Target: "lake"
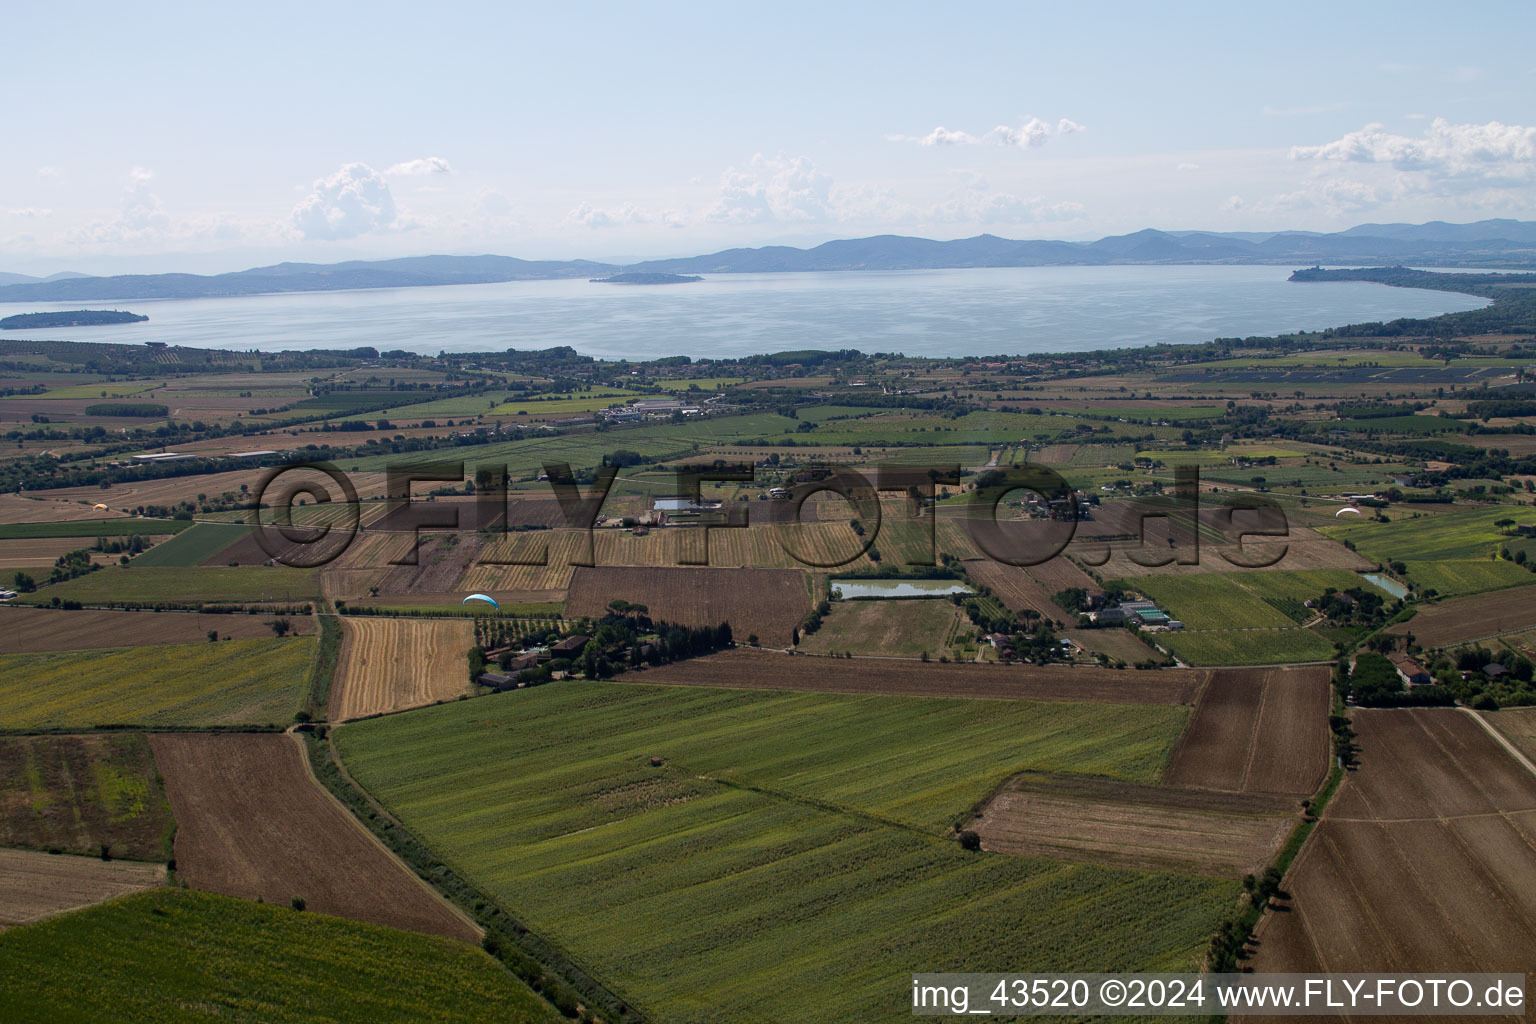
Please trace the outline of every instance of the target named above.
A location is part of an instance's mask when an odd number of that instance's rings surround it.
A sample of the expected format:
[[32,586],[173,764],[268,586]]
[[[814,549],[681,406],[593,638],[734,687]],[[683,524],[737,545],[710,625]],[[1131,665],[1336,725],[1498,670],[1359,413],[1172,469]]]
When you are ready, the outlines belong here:
[[567,280],[179,300],[0,304],[0,316],[43,310],[117,308],[147,314],[148,323],[6,332],[0,336],[130,343],[153,341],[207,348],[276,350],[370,346],[424,353],[544,348],[563,345],[602,359],[642,359],[668,355],[723,358],[803,348],[898,352],[913,356],[1012,355],[1208,341],[1216,337],[1263,335],[1480,308],[1486,301],[1473,296],[1357,282],[1290,283],[1288,266],[1120,266],[714,275],[695,285],[619,286]]

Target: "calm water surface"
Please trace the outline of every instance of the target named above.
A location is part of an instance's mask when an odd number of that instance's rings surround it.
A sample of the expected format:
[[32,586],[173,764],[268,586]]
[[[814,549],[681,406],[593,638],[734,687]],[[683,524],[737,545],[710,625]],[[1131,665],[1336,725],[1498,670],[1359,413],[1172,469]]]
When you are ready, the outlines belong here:
[[800,348],[901,352],[916,356],[1022,354],[1207,341],[1215,337],[1261,335],[1479,308],[1485,300],[1470,296],[1357,282],[1289,284],[1290,267],[1140,266],[716,275],[694,285],[614,286],[571,280],[183,300],[0,304],[0,316],[47,309],[122,308],[149,315],[144,324],[13,332],[0,335],[130,343],[150,341],[226,349],[297,349],[369,346],[422,352],[530,349],[566,345],[600,358],[647,358],[668,355],[721,358]]

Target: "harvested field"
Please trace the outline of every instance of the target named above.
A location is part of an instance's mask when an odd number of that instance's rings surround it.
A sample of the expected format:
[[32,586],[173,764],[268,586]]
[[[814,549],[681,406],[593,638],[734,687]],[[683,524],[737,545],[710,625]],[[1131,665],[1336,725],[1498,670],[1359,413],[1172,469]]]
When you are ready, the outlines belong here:
[[30,736],[0,737],[0,845],[95,856],[105,847],[113,858],[160,862],[169,855],[168,842],[173,824],[148,744],[141,734],[96,735],[76,736]]
[[959,608],[946,599],[861,600],[834,601],[819,630],[800,638],[798,649],[808,654],[852,654],[856,656],[919,658],[926,654],[932,660],[946,658],[958,661],[975,660],[975,630]]
[[1450,599],[1422,607],[1410,621],[1391,627],[1392,632],[1401,633],[1412,632],[1420,644],[1427,648],[1446,646],[1509,632],[1527,630],[1536,619],[1536,584],[1489,593]]
[[192,887],[285,905],[295,896],[305,898],[309,910],[475,942],[478,930],[415,877],[314,781],[298,739],[283,734],[159,734],[150,739],[178,825],[175,848],[179,877]]
[[617,599],[646,605],[651,619],[691,626],[715,626],[728,621],[739,640],[755,633],[764,645],[789,646],[793,629],[813,610],[805,573],[794,569],[765,569],[602,567],[577,569],[572,577],[566,613],[569,617],[589,616],[599,618],[605,614],[610,601]]
[[165,880],[165,869],[162,865],[125,861],[103,861],[95,857],[79,857],[31,851],[0,849],[0,930],[34,921],[159,885]]
[[1163,656],[1144,643],[1130,630],[1119,628],[1101,628],[1097,629],[1063,631],[1060,636],[1074,641],[1091,653],[1101,653],[1129,664],[1135,664],[1149,658],[1163,660]]
[[[422,535],[414,557],[416,564],[390,566],[378,584],[381,594],[398,596],[458,591],[460,578],[478,562],[484,543],[482,535],[468,533]],[[409,542],[396,557],[411,557]]]
[[1215,671],[1201,695],[1193,715],[1171,758],[1163,780],[1166,785],[1233,792],[1308,796],[1317,790],[1326,775],[1330,754],[1328,720],[1330,672],[1326,665],[1301,668]]
[[1080,777],[1025,774],[1010,779],[990,800],[968,827],[980,833],[984,849],[1019,855],[1055,857],[1113,865],[1234,877],[1263,870],[1296,821],[1297,806],[1288,798],[1225,794]]
[[[171,611],[155,612],[84,609],[68,611],[18,606],[0,608],[0,635],[5,635],[7,653],[86,650],[159,644],[207,643],[209,631],[217,631],[221,639],[272,638],[271,615],[219,614]],[[304,635],[316,632],[311,616],[287,616],[291,634]]]
[[344,638],[331,692],[329,715],[332,721],[341,721],[450,700],[470,692],[465,655],[474,642],[473,625],[469,619],[343,618]]
[[[0,539],[0,566],[5,569],[46,570],[40,574],[33,572],[34,577],[46,579],[48,569],[55,565],[57,559],[69,552],[89,548],[94,541],[89,538],[59,538],[13,539]],[[118,555],[92,551],[91,560],[97,564],[116,563]],[[145,537],[146,541],[157,544],[165,537]],[[9,585],[10,579],[8,574],[0,583]]]
[[1348,776],[1285,880],[1290,912],[1270,914],[1259,926],[1259,947],[1251,962],[1256,971],[1448,971],[1527,972],[1536,961],[1536,780],[1466,713],[1453,710],[1356,710],[1352,716],[1360,747],[1360,767]]
[[993,664],[922,663],[903,659],[858,658],[836,659],[739,649],[625,675],[625,682],[751,689],[847,693],[1138,704],[1192,704],[1207,673],[1200,670],[1135,671],[1063,666],[1005,666]]
[[114,509],[106,511],[92,508],[95,503],[112,504],[96,497],[85,499],[34,498],[12,493],[0,495],[0,524],[112,519],[125,517],[127,513]]

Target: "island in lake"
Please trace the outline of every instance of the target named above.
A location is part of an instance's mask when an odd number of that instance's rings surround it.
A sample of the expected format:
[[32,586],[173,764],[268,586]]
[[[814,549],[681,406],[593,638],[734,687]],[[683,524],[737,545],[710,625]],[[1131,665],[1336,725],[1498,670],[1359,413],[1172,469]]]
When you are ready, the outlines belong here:
[[701,282],[703,277],[697,276],[666,273],[633,272],[619,274],[605,278],[592,278],[589,283],[604,283],[626,285],[659,285]]
[[0,319],[0,329],[10,330],[67,327],[95,326],[143,322],[148,321],[148,316],[123,311],[78,310],[74,311],[43,312],[14,315]]

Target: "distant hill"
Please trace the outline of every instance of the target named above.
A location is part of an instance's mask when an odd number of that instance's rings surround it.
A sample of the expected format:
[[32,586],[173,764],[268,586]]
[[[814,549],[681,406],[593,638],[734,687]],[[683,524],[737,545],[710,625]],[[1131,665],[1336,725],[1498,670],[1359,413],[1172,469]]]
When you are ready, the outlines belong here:
[[148,321],[148,316],[124,311],[76,310],[19,314],[0,319],[0,330],[111,325]]
[[833,241],[807,249],[784,246],[730,249],[706,255],[644,262],[626,267],[588,261],[530,261],[501,256],[431,256],[331,264],[289,263],[212,276],[175,274],[29,279],[5,285],[19,275],[0,275],[0,302],[16,302],[211,297],[269,293],[502,282],[519,280],[610,277],[615,274],[700,274],[1139,264],[1381,264],[1507,268],[1536,266],[1536,223],[1503,219],[1464,224],[1368,224],[1329,234],[1294,231],[1267,233],[1144,230],[1089,242],[1007,239],[988,234],[948,242],[893,234]]

